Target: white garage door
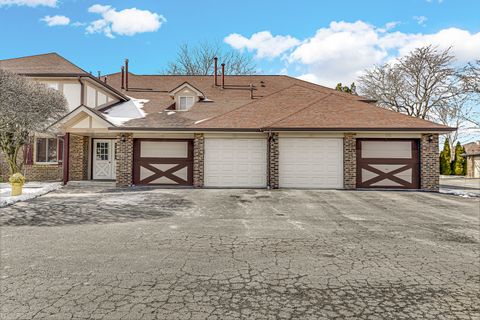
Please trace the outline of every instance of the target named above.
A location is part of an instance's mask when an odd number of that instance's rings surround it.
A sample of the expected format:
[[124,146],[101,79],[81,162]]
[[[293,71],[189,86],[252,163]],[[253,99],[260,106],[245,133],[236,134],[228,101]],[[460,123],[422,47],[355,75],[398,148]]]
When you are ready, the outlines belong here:
[[279,186],[289,188],[343,188],[343,139],[298,138],[279,138]]
[[267,143],[266,139],[205,139],[204,172],[204,184],[208,187],[266,187],[267,179]]

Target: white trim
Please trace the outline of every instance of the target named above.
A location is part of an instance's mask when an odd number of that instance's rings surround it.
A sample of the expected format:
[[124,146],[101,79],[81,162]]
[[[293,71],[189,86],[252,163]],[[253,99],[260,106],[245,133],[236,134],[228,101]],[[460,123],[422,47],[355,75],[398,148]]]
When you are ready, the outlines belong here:
[[[82,105],[73,110],[58,121],[53,125],[59,125],[68,123],[71,120],[76,116],[83,112],[87,114],[88,116],[93,117],[94,117],[100,121],[104,124],[106,128],[112,127],[116,127],[114,124],[106,120],[99,116],[94,112],[87,107]],[[70,132],[67,129],[66,132]],[[70,127],[67,128],[70,129]]]
[[184,83],[172,91],[170,92],[170,96],[175,96],[175,94],[182,90],[186,87],[188,87],[188,88],[196,93],[198,97],[204,97],[204,94],[200,91],[188,83]]

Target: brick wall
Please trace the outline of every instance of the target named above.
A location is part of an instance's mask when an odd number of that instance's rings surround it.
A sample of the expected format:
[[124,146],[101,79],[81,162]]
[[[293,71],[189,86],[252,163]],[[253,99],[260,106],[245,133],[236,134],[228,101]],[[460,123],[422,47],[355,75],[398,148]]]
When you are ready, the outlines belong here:
[[345,133],[343,141],[344,163],[344,178],[343,176],[344,184],[344,189],[356,189],[356,139],[355,134],[351,133]]
[[204,134],[194,134],[193,151],[193,183],[194,187],[200,188],[204,186]]
[[439,191],[439,163],[438,134],[422,134],[420,142],[420,168],[421,174],[420,179],[421,189],[428,191]]
[[269,188],[274,189],[279,189],[279,140],[278,133],[273,133],[268,141],[269,145],[268,144],[269,151],[268,166],[269,170],[268,175],[268,180],[269,178],[268,184]]
[[88,137],[70,134],[69,147],[69,180],[71,181],[88,180]]
[[133,138],[132,134],[118,134],[117,137],[117,146],[116,155],[117,159],[116,164],[116,186],[128,186],[132,185],[133,181]]

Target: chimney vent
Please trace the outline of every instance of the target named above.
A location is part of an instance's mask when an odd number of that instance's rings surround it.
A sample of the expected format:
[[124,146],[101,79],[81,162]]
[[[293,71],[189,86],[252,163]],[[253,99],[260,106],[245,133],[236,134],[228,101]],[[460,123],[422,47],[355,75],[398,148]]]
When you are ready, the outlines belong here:
[[222,76],[222,89],[224,89],[225,85],[225,63],[223,63],[221,64]]
[[129,88],[128,78],[129,80],[129,60],[127,59],[125,59],[125,88],[127,92]]
[[125,71],[124,66],[121,66],[121,89],[123,90],[125,88],[124,83],[125,83],[124,81]]
[[218,86],[218,80],[217,82],[218,73],[217,66],[218,58],[216,57],[212,58],[214,59],[214,85],[217,86]]

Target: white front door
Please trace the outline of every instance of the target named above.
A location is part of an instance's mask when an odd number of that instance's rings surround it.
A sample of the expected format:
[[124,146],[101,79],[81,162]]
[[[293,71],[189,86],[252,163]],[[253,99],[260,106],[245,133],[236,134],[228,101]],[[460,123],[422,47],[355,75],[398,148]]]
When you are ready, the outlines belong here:
[[93,180],[114,180],[116,176],[115,157],[115,140],[109,139],[94,139],[93,148]]

